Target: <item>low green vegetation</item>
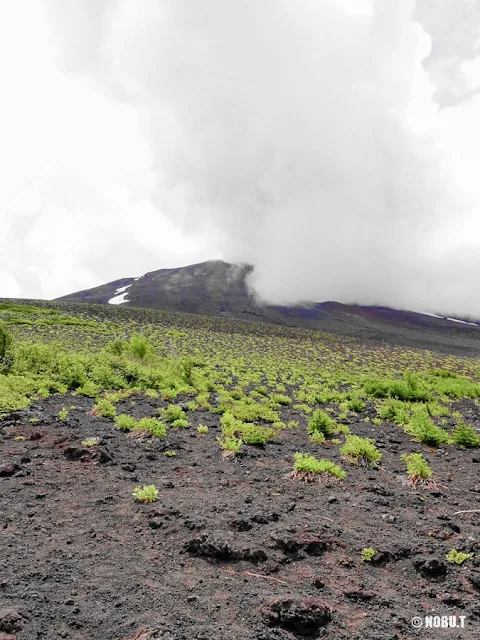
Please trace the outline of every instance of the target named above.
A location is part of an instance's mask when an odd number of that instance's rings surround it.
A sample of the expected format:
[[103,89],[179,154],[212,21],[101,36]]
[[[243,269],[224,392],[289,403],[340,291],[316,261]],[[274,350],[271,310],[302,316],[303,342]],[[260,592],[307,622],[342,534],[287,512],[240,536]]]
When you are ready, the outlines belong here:
[[[102,429],[118,429],[116,437],[139,437],[134,446],[163,450],[157,438],[177,439],[214,432],[215,438],[193,438],[192,443],[204,448],[214,442],[226,457],[242,454],[239,469],[248,456],[267,459],[272,452],[292,451],[291,446],[308,451],[324,451],[337,462],[297,452],[292,476],[309,480],[346,479],[346,472],[336,463],[343,458],[352,463],[374,467],[382,463],[388,473],[389,458],[379,451],[371,435],[399,432],[400,441],[413,440],[418,453],[403,456],[410,485],[435,486],[434,474],[422,454],[438,446],[455,455],[468,455],[461,450],[480,446],[480,435],[472,417],[480,404],[480,365],[473,359],[439,355],[432,352],[382,345],[377,349],[355,338],[330,336],[316,332],[182,314],[91,305],[70,305],[63,303],[0,302],[0,415],[27,409],[30,402],[53,397],[59,419],[68,421],[72,402],[89,411],[93,424],[102,417]],[[129,411],[141,416],[145,406],[157,417],[134,418]],[[78,401],[64,398],[67,393],[78,396]],[[32,425],[39,419],[26,417]],[[352,468],[352,474],[364,473]]]
[[323,438],[334,435],[336,431],[336,422],[324,411],[317,408],[308,422],[308,432],[311,437],[317,437],[317,441],[323,441],[318,436],[323,436]]
[[134,489],[133,495],[137,501],[144,503],[151,503],[157,500],[159,491],[154,485],[144,485]]
[[458,551],[453,547],[446,555],[448,562],[460,565],[464,563],[467,560],[473,557],[475,553],[466,553]]
[[455,428],[453,432],[453,442],[457,445],[462,448],[471,448],[480,447],[480,435],[471,425],[467,425],[462,419],[459,419]]
[[355,464],[359,464],[367,466],[376,466],[382,458],[382,453],[376,448],[374,439],[364,438],[355,435],[347,435],[345,443],[340,449],[340,453],[350,462]]
[[405,462],[407,469],[407,473],[409,484],[414,485],[422,484],[425,485],[433,485],[433,471],[421,453],[412,453],[410,454],[402,454],[401,458]]
[[291,475],[296,479],[300,479],[308,481],[312,481],[317,480],[318,476],[324,475],[333,477],[338,480],[343,480],[346,476],[346,472],[336,464],[326,459],[318,459],[315,457],[306,453],[296,452],[294,455],[294,469]]
[[373,558],[375,554],[375,550],[373,547],[363,548],[361,555],[363,561],[366,562],[370,562]]

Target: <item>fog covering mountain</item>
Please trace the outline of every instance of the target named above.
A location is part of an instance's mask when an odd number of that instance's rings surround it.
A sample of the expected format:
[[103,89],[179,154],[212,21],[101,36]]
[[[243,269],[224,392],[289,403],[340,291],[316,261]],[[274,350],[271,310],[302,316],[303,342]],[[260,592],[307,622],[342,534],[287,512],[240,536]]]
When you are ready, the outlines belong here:
[[247,264],[230,264],[218,259],[184,267],[152,271],[139,278],[123,278],[94,288],[73,293],[58,299],[62,301],[103,304],[120,304],[125,307],[154,309],[300,327],[401,345],[414,346],[469,356],[480,355],[480,327],[470,323],[402,310],[396,310],[383,307],[348,305],[332,302],[306,302],[302,305],[286,306],[262,303],[255,295],[249,284],[254,268]]

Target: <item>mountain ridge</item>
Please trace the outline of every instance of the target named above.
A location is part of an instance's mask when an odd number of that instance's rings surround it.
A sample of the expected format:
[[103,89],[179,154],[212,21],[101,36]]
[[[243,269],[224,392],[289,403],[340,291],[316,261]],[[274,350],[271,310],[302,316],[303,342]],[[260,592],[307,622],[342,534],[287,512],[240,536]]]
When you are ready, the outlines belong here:
[[465,319],[454,318],[450,319],[433,314],[394,309],[382,306],[366,306],[329,301],[321,302],[306,302],[293,305],[270,304],[259,301],[248,284],[248,277],[255,267],[246,263],[232,264],[218,259],[186,266],[151,271],[137,278],[122,278],[102,285],[63,296],[56,300],[64,302],[103,304],[119,304],[123,307],[151,309],[244,320],[311,329],[373,339],[381,342],[441,350],[446,349],[467,354],[480,352],[480,326]]

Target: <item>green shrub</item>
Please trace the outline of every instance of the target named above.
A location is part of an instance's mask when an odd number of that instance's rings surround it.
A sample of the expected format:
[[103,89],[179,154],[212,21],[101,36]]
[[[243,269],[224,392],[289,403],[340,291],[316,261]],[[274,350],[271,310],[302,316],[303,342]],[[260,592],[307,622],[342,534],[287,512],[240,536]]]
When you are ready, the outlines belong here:
[[308,431],[311,437],[314,433],[320,433],[326,436],[330,436],[334,434],[336,430],[336,424],[334,420],[324,411],[318,409],[314,411],[312,416],[308,422]]
[[146,432],[153,436],[159,438],[164,438],[167,432],[167,427],[164,423],[159,420],[155,418],[151,417],[152,418],[143,418],[136,423],[133,428],[136,430]]
[[315,480],[318,475],[324,474],[329,475],[339,480],[343,480],[346,476],[346,472],[333,462],[325,459],[318,459],[311,455],[299,452],[297,452],[293,455],[295,460],[293,473],[291,475],[296,478],[300,478],[309,481]]
[[347,402],[347,406],[348,410],[359,413],[363,412],[365,409],[365,403],[359,396],[355,396],[348,400]]
[[451,563],[453,563],[461,565],[467,560],[473,557],[475,553],[466,553],[457,551],[454,547],[445,556],[447,560]]
[[105,399],[99,399],[92,409],[92,414],[103,417],[116,417],[116,409],[114,405]]
[[382,405],[379,412],[380,417],[401,426],[405,426],[409,422],[411,414],[410,405],[400,400],[392,399],[387,399]]
[[382,458],[382,454],[376,447],[373,439],[366,438],[362,438],[356,435],[347,435],[345,444],[341,447],[340,451],[346,458],[348,460],[356,464],[358,463],[370,466],[376,466]]
[[426,401],[431,399],[431,394],[427,388],[425,383],[417,376],[409,372],[405,372],[402,379],[397,380],[385,379],[369,379],[364,382],[364,391],[369,395],[378,398],[387,398],[391,397],[406,401],[418,402],[419,401]]
[[117,428],[123,431],[128,431],[132,430],[135,426],[137,422],[132,416],[125,414],[121,414],[115,417],[115,423]]
[[168,422],[172,423],[178,420],[186,420],[186,415],[184,411],[180,406],[172,404],[162,411],[164,417]]
[[428,484],[431,480],[433,476],[433,472],[421,453],[412,453],[410,454],[402,454],[401,459],[406,463],[407,469],[407,473],[409,480],[409,484],[415,485],[419,484]]
[[173,428],[188,428],[189,426],[188,420],[181,418],[175,420],[171,423]]
[[243,443],[241,439],[239,439],[234,436],[227,436],[225,434],[223,438],[217,437],[217,441],[220,446],[227,454],[234,455],[239,452]]
[[144,503],[151,503],[157,500],[158,496],[158,489],[153,485],[144,485],[141,487],[136,487],[132,495],[136,498],[137,501]]
[[415,411],[409,422],[404,428],[405,432],[413,437],[416,441],[435,446],[439,446],[450,442],[450,436],[445,430],[435,425],[429,416],[425,407],[421,407],[416,411]]
[[372,546],[368,548],[364,548],[362,551],[361,556],[363,561],[370,562],[374,556],[375,554],[375,550]]
[[197,429],[197,432],[200,434],[207,434],[209,431],[209,429],[207,425],[204,425],[200,424]]
[[13,340],[10,333],[8,331],[6,325],[0,323],[0,373],[6,373],[11,367],[13,363]]
[[274,440],[276,436],[275,430],[271,428],[265,428],[249,424],[245,424],[236,432],[245,443],[252,445],[263,445],[270,441]]
[[480,436],[477,432],[471,425],[467,425],[463,420],[459,420],[453,432],[453,442],[462,448],[469,448],[480,447]]
[[154,355],[154,349],[150,342],[149,342],[147,338],[139,334],[132,335],[128,344],[128,349],[131,354],[135,357],[141,360],[145,360],[150,357]]

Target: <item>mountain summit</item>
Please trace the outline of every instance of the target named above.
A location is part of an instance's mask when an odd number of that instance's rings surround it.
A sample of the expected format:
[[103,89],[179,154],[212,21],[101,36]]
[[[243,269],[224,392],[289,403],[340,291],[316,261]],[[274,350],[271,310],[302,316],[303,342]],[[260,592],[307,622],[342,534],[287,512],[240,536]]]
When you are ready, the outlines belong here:
[[257,299],[248,285],[248,277],[253,271],[253,265],[227,263],[221,260],[214,260],[183,267],[164,269],[150,272],[138,278],[124,278],[90,289],[60,297],[59,301],[119,305],[123,307],[144,308],[253,321],[320,330],[326,332],[354,336],[383,342],[465,354],[480,353],[480,326],[465,320],[444,318],[439,316],[385,308],[342,304],[334,302],[308,303],[291,306],[263,304]]

